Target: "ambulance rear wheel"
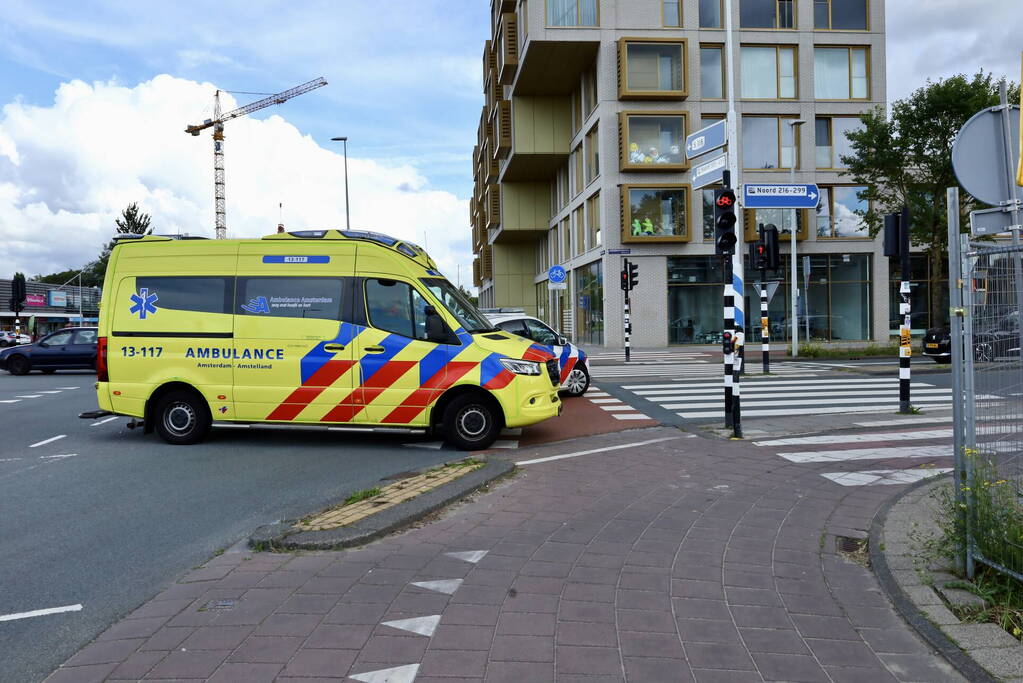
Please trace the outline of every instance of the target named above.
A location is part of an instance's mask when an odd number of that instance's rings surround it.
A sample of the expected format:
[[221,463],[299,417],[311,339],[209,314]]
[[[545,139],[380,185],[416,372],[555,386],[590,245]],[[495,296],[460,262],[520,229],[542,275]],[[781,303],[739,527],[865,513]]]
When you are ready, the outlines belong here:
[[493,400],[478,394],[467,394],[454,398],[445,410],[443,420],[447,441],[461,450],[472,451],[485,449],[492,445],[500,433],[501,423],[499,412]]
[[175,445],[188,445],[197,443],[203,440],[210,430],[212,419],[206,401],[198,394],[187,391],[173,391],[160,399],[153,413],[156,431],[167,443]]

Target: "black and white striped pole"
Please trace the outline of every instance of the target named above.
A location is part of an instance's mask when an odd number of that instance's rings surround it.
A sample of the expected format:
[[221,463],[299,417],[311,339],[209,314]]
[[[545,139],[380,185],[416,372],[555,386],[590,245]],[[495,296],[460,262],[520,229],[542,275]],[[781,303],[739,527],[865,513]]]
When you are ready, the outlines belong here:
[[724,374],[725,427],[734,427],[733,409],[734,405],[734,359],[734,290],[730,282],[731,274],[731,257],[725,257],[723,265],[725,279],[723,299],[723,352]]
[[766,271],[761,269],[760,296],[761,326],[762,344],[762,370],[763,374],[770,374],[770,339],[768,309],[769,305],[766,280]]
[[908,414],[913,412],[911,401],[911,314],[909,232],[910,226],[908,208],[903,207],[901,214],[887,214],[884,219],[884,254],[890,258],[899,257],[901,274],[899,312],[902,320],[900,325],[899,344],[899,413]]
[[630,362],[631,327],[630,308],[630,299],[628,291],[626,291],[624,305],[624,347],[625,361]]
[[623,267],[621,271],[621,288],[624,293],[624,341],[625,361],[630,362],[631,328],[630,301],[630,291],[638,285],[638,266],[627,259],[623,259]]
[[736,297],[741,295],[741,289],[736,292],[734,272],[737,236],[735,226],[737,219],[735,212],[736,198],[734,191],[730,187],[730,171],[723,172],[723,188],[714,191],[715,238],[715,253],[722,257],[723,274],[723,326],[722,333],[724,376],[725,427],[733,427],[733,385],[738,379],[734,369],[735,351],[733,343],[736,324]]
[[733,343],[735,350],[735,380],[733,384],[733,395],[732,416],[733,438],[741,439],[743,436],[741,424],[741,376],[744,357],[744,334],[742,326],[736,326],[733,338]]

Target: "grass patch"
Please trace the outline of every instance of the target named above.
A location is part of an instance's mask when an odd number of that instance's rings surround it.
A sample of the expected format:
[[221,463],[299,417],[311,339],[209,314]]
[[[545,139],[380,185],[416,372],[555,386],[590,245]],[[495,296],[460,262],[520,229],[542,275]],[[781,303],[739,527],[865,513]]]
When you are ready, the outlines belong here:
[[[871,344],[865,347],[856,349],[835,348],[819,342],[800,343],[798,357],[805,358],[838,359],[853,359],[867,357],[880,357],[885,356],[898,358],[899,348],[898,343],[884,344]],[[786,353],[791,355],[791,347]]]
[[1023,586],[1013,578],[986,567],[979,565],[973,582],[961,581],[949,582],[946,587],[966,590],[984,599],[990,606],[986,608],[964,607],[953,607],[953,611],[959,619],[965,622],[984,623],[995,623],[1018,639],[1023,639]]
[[378,487],[374,487],[374,488],[358,491],[352,494],[344,501],[343,505],[350,505],[375,497],[381,493],[381,489]]

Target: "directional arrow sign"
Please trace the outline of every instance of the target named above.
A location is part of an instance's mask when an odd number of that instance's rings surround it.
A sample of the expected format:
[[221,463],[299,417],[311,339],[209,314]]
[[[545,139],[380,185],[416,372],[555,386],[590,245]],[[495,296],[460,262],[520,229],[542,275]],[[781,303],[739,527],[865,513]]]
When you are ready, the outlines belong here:
[[696,189],[722,181],[724,171],[727,165],[725,153],[700,164],[693,166],[691,175],[692,179],[692,188]]
[[687,136],[685,148],[687,160],[712,151],[725,145],[727,140],[725,120],[721,120]]
[[803,209],[816,208],[819,200],[819,191],[816,184],[744,184],[743,189],[743,207],[752,209],[769,208],[786,208]]

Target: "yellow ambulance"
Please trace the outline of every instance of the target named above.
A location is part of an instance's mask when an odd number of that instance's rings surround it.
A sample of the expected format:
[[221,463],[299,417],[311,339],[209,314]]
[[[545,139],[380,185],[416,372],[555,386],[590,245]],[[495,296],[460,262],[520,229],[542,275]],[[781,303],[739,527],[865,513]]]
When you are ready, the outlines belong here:
[[170,444],[192,444],[204,439],[214,422],[382,429],[404,428],[440,434],[459,449],[476,450],[490,447],[502,428],[527,426],[560,414],[558,363],[550,349],[496,329],[441,275],[432,259],[417,245],[377,233],[361,231],[307,230],[248,240],[215,240],[153,236],[120,239],[110,254],[100,311],[96,386],[100,410],[82,417],[113,414],[136,417]]

